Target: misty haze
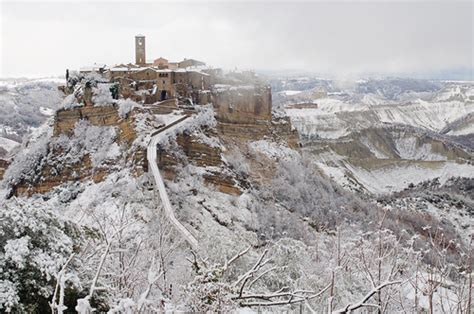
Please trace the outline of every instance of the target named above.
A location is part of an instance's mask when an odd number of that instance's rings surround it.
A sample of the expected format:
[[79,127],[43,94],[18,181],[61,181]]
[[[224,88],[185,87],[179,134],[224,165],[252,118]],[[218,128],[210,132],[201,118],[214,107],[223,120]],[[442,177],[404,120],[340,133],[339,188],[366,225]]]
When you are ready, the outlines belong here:
[[470,1],[388,0],[356,1],[207,1],[80,2],[0,1],[0,313],[450,313],[473,313],[474,163],[474,3]]

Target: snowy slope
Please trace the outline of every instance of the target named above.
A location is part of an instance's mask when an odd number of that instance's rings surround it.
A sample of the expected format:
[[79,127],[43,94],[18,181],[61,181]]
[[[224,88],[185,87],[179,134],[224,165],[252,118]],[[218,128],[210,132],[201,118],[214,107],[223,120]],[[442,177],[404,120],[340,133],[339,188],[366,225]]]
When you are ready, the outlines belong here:
[[[474,177],[473,166],[469,161],[473,158],[469,139],[474,137],[474,84],[467,82],[429,82],[410,80],[370,80],[358,82],[337,93],[328,93],[328,98],[318,99],[307,99],[317,103],[318,109],[290,109],[292,103],[286,99],[284,104],[289,107],[285,111],[298,131],[302,142],[308,146],[307,152],[315,161],[321,170],[347,188],[378,194],[402,190],[409,184],[439,177],[444,182],[452,176]],[[464,136],[459,139],[449,136]],[[461,147],[455,143],[462,143]]]
[[0,139],[4,138],[0,144],[0,149],[11,151],[13,143],[7,139],[13,139],[18,142],[21,142],[23,137],[29,135],[36,128],[40,127],[54,112],[58,107],[62,100],[62,96],[58,90],[58,85],[65,82],[64,80],[53,78],[28,80],[26,79],[18,80],[0,80]]
[[3,148],[7,153],[11,152],[14,148],[19,146],[21,144],[17,142],[9,139],[7,138],[0,137],[0,148]]
[[[457,120],[474,113],[474,102],[465,102],[453,101],[442,103],[432,103],[420,100],[412,104],[367,106],[368,105],[345,103],[339,100],[329,99],[322,99],[318,101],[319,109],[289,109],[285,111],[291,118],[292,123],[303,137],[338,138],[348,134],[353,131],[363,129],[368,127],[386,124],[402,124],[421,128],[437,132],[441,130]],[[465,134],[473,129],[470,123],[464,127],[459,133]]]

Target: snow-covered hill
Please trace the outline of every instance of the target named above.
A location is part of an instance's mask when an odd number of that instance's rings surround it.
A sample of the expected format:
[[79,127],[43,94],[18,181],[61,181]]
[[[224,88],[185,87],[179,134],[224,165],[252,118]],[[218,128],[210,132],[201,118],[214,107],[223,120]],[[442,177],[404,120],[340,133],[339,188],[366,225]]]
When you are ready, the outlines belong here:
[[[276,100],[280,107],[290,116],[293,126],[299,131],[300,137],[319,166],[324,172],[345,187],[377,194],[402,190],[409,184],[415,184],[438,177],[443,182],[454,176],[474,176],[473,156],[474,122],[474,83],[464,82],[435,82],[415,80],[388,79],[359,81],[342,88],[337,92],[329,92],[326,97],[314,99],[313,89],[292,95],[278,96]],[[314,103],[316,108],[308,108],[296,109],[291,102],[302,103]],[[328,91],[333,91],[338,82],[330,82]]]
[[58,90],[58,85],[65,82],[62,80],[53,78],[49,79],[38,79],[0,80],[0,158],[6,158],[14,148],[21,144],[23,137],[28,136],[44,123],[48,117],[52,116],[62,100],[62,96]]
[[[435,309],[462,309],[466,296],[468,255],[469,248],[467,236],[474,223],[472,191],[472,150],[453,140],[449,132],[471,122],[472,101],[456,97],[432,97],[426,94],[444,90],[444,86],[416,83],[417,100],[406,103],[392,103],[411,93],[401,81],[394,87],[385,84],[380,94],[370,85],[355,98],[353,88],[347,91],[326,79],[324,84],[335,94],[317,99],[318,108],[279,110],[269,124],[244,125],[220,123],[215,119],[212,106],[176,107],[144,106],[127,100],[127,111],[119,103],[90,109],[108,115],[108,126],[96,121],[63,122],[63,131],[53,136],[52,123],[39,125],[56,105],[55,89],[43,86],[36,92],[52,96],[50,105],[32,103],[28,97],[25,106],[38,109],[34,121],[18,123],[17,135],[30,135],[14,156],[0,188],[1,243],[0,310],[34,311],[66,308],[86,312],[94,309],[108,313],[177,311],[208,312],[259,311],[326,312],[329,307],[336,312],[365,303],[364,296],[369,295],[373,304],[381,304],[388,312],[427,311],[431,300]],[[176,218],[198,241],[197,247],[189,246],[169,220],[171,208]],[[22,88],[8,89],[9,107],[17,110],[13,117],[22,116]],[[184,114],[193,117],[155,138],[157,131]],[[295,90],[299,83],[309,87],[320,78],[288,84],[281,82],[284,91]],[[305,93],[284,92],[280,108],[292,103],[290,97],[304,97]],[[146,150],[157,163],[158,167],[149,167]],[[162,199],[165,188],[169,199],[164,213]],[[13,151],[14,143],[3,140],[3,145]],[[300,146],[296,141],[292,125],[300,134]],[[81,108],[60,111],[66,115]],[[154,186],[159,181],[159,194]]]

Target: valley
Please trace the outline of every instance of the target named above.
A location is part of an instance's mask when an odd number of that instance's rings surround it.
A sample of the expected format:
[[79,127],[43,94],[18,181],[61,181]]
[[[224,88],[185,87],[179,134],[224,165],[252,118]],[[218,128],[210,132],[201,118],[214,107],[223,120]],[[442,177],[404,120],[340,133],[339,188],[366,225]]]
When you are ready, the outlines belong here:
[[[218,103],[189,105],[189,99],[179,98],[146,104],[125,99],[113,100],[107,105],[70,105],[70,99],[52,103],[50,97],[36,97],[37,106],[55,108],[54,116],[43,115],[41,124],[23,124],[17,132],[28,138],[20,146],[5,139],[2,189],[4,214],[14,227],[19,216],[25,222],[33,215],[40,221],[52,220],[70,227],[55,230],[63,251],[53,251],[55,258],[46,262],[63,265],[72,253],[73,247],[80,248],[70,271],[84,286],[70,282],[65,284],[78,301],[66,301],[65,305],[76,309],[82,306],[104,310],[136,309],[141,306],[140,296],[149,284],[149,271],[167,273],[156,279],[157,289],[147,297],[164,309],[227,310],[264,306],[274,310],[307,308],[318,311],[326,308],[326,298],[333,279],[336,297],[334,310],[367,294],[367,277],[377,272],[376,264],[360,268],[370,255],[375,261],[377,240],[397,250],[382,257],[381,276],[394,280],[405,278],[402,273],[420,274],[419,289],[429,287],[428,271],[432,271],[452,287],[462,287],[466,278],[454,268],[465,265],[466,240],[474,227],[473,172],[471,137],[472,100],[466,96],[454,96],[442,103],[439,91],[425,92],[423,100],[400,104],[381,96],[352,94],[351,90],[324,96],[319,86],[317,99],[305,98],[310,92],[286,93],[282,100],[277,90],[273,95],[271,117],[246,120],[253,112],[243,106],[244,115],[236,115],[234,104],[254,98],[257,105],[263,100],[261,89],[218,87]],[[408,292],[396,297],[406,306],[429,308],[426,298],[414,299],[412,282],[406,279],[401,288]],[[462,299],[466,297],[457,289],[444,287],[432,295],[436,306],[454,306],[445,295]],[[234,284],[253,264],[259,274],[251,288]],[[107,273],[99,282],[114,288],[104,295],[89,285],[97,269]],[[22,253],[15,255],[8,250],[5,258],[27,261],[29,252],[18,242],[12,242]],[[28,237],[42,230],[18,225]],[[392,298],[397,288],[384,285],[384,296]],[[454,266],[451,272],[443,273],[444,262]],[[381,105],[364,103],[375,98],[384,100]],[[262,290],[269,296],[263,301],[256,297]],[[93,298],[83,297],[85,291],[92,291]],[[268,266],[260,265],[268,253]],[[438,250],[450,250],[448,255],[440,255]],[[403,271],[392,272],[391,263]],[[311,289],[308,293],[297,292],[304,287]],[[386,304],[396,310],[398,302]],[[211,294],[216,302],[205,301]],[[406,263],[414,259],[421,264]],[[239,266],[228,270],[233,263]]]

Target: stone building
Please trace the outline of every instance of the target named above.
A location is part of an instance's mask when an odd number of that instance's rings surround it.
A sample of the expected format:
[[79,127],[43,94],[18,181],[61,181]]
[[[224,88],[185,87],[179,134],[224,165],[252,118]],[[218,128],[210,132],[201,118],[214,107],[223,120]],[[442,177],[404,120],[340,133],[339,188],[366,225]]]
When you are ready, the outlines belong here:
[[196,69],[187,69],[190,67],[202,66],[206,63],[192,59],[186,59],[181,62],[169,62],[167,58],[160,57],[156,59],[151,63],[146,63],[145,44],[145,36],[138,34],[135,38],[135,64],[121,64],[109,69],[107,76],[111,82],[118,82],[121,86],[121,93],[124,97],[137,99],[134,94],[144,94],[143,90],[148,89],[152,98],[148,97],[148,99],[165,100],[170,98],[179,97],[193,98],[193,101],[198,101],[198,90],[209,90],[211,82],[210,74]]
[[169,68],[169,61],[166,59],[162,57],[158,58],[153,61],[153,65],[154,67],[158,67],[160,69],[164,69]]
[[139,81],[155,81],[156,79],[158,70],[150,67],[147,67],[143,68],[138,68],[135,70],[130,72],[128,76],[127,77],[134,80]]
[[135,63],[138,65],[146,65],[146,55],[145,40],[145,36],[141,35],[136,35],[135,38],[135,53],[136,59]]
[[272,110],[271,87],[263,85],[243,85],[239,86],[225,85],[216,85],[212,90],[212,102],[215,112],[217,120],[224,123],[245,124],[265,124],[271,121],[272,117]]
[[[145,36],[138,34],[135,38],[135,63],[120,64],[105,70],[105,76],[118,92],[118,97],[129,98],[142,103],[151,104],[173,98],[179,98],[190,99],[193,104],[203,104],[212,103],[218,120],[224,123],[249,124],[261,124],[271,122],[271,92],[270,87],[262,83],[256,74],[250,71],[235,71],[224,74],[221,69],[206,68],[205,63],[194,59],[186,59],[180,62],[171,62],[162,56],[150,62],[146,62]],[[90,106],[89,95],[85,95],[83,102]]]

